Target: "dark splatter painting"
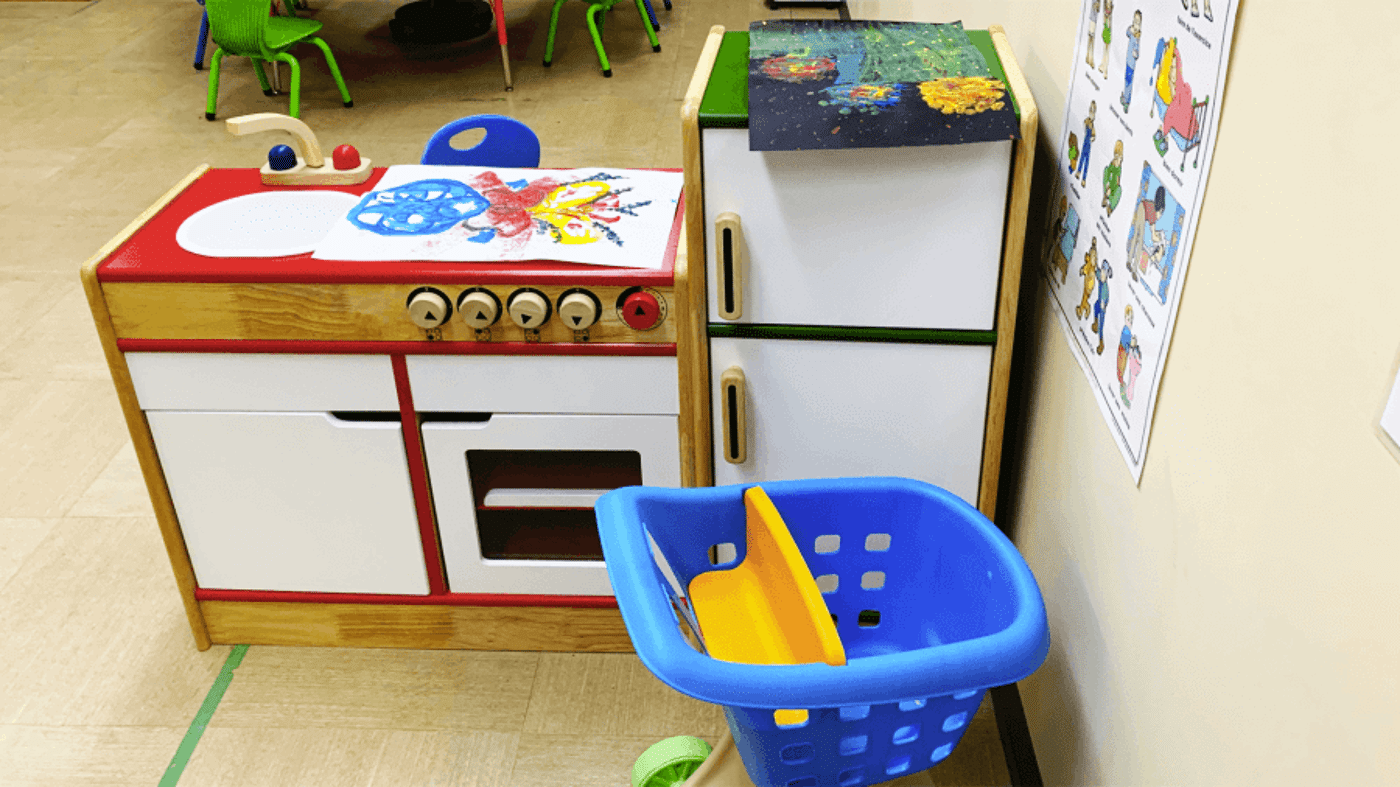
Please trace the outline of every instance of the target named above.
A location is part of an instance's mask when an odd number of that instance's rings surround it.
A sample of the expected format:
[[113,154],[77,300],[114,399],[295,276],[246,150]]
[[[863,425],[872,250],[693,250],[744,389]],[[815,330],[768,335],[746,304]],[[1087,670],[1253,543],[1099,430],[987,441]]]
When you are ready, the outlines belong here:
[[756,21],[750,28],[749,75],[749,149],[761,151],[917,146],[1013,139],[1019,137],[1019,124],[1004,82],[997,78],[960,23],[941,24],[847,21]]

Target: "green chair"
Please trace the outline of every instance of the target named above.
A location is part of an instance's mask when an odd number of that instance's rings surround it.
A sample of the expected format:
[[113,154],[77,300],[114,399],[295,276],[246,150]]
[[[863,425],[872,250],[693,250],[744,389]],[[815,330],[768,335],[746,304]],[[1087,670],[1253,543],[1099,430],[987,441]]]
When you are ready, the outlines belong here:
[[[612,77],[612,71],[601,38],[600,29],[603,17],[619,0],[586,0],[591,3],[587,13],[587,21],[602,69],[604,77]],[[545,67],[551,66],[553,49],[560,10],[567,0],[555,0],[552,11],[546,46],[546,51],[543,63]],[[660,52],[661,48],[643,0],[634,0],[654,52]]]
[[273,92],[262,66],[262,62],[281,61],[290,65],[290,117],[299,117],[300,70],[298,61],[286,51],[300,43],[309,42],[321,49],[346,107],[354,105],[329,47],[323,40],[315,35],[323,27],[321,22],[307,19],[271,16],[271,0],[205,0],[211,36],[217,46],[211,62],[206,119],[214,121],[221,61],[225,53],[250,58],[264,93],[271,96]]

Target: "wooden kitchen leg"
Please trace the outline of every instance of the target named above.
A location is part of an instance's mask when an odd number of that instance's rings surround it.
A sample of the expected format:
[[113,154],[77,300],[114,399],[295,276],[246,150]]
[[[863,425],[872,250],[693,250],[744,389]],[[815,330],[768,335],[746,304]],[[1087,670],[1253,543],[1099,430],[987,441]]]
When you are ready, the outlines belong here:
[[195,642],[199,650],[207,650],[211,644],[205,620],[195,595],[196,579],[159,461],[149,425],[137,399],[125,357],[117,345],[117,338],[102,287],[97,276],[97,267],[103,261],[209,168],[203,165],[193,171],[103,247],[83,265],[81,276],[103,349],[134,446]]

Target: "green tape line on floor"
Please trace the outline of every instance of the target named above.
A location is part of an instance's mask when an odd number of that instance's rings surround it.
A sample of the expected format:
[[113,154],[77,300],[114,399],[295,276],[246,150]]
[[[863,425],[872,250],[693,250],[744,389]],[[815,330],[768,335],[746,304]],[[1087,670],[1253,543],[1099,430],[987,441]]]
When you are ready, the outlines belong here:
[[175,787],[233,677],[233,672],[239,665],[248,649],[249,645],[238,645],[233,647],[222,668],[160,782],[158,787]]

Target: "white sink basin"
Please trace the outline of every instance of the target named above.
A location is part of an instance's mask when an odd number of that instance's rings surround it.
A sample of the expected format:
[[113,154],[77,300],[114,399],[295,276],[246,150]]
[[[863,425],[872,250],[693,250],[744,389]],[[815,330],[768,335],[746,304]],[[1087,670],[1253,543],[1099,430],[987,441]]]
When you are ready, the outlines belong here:
[[360,200],[357,196],[338,191],[310,190],[306,191],[265,192],[239,196],[206,207],[185,220],[177,230],[176,241],[182,248],[197,254],[214,257],[278,257],[312,252],[337,222],[341,221]]

